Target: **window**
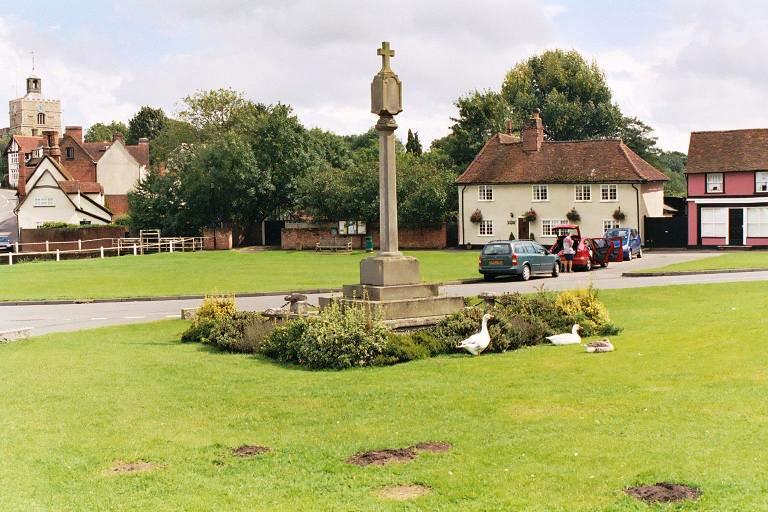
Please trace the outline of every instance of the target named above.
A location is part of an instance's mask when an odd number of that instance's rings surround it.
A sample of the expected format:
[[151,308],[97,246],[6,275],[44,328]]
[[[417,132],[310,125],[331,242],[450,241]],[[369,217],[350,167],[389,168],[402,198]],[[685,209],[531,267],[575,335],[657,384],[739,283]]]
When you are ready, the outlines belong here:
[[480,221],[479,226],[479,236],[493,236],[494,233],[493,228],[493,220],[484,219]]
[[555,226],[566,224],[569,222],[563,219],[558,220],[552,219],[543,219],[541,222],[541,237],[553,237],[557,235],[552,231]]
[[575,185],[575,202],[587,202],[591,201],[591,185]]
[[45,123],[45,114],[43,113],[38,113],[37,116],[37,124],[42,125],[46,124]]
[[601,187],[601,201],[617,201],[618,192],[617,185],[613,184],[602,184]]
[[478,201],[493,201],[493,185],[480,185],[478,189]]
[[754,207],[752,208],[747,208],[746,211],[747,237],[768,237],[768,207]]
[[510,244],[506,243],[499,243],[497,244],[493,243],[485,245],[482,251],[482,255],[507,255],[512,253]]
[[724,189],[723,184],[723,173],[707,173],[706,176],[706,193],[723,193]]
[[74,148],[72,147],[67,147],[66,150],[66,158],[69,160],[73,160],[74,158]]
[[727,217],[727,208],[701,208],[701,237],[726,237]]
[[533,197],[533,201],[548,201],[548,185],[533,185],[532,192]]
[[53,207],[55,206],[54,202],[54,198],[49,196],[39,196],[34,198],[33,207]]
[[619,221],[612,219],[608,220],[603,220],[603,232],[605,232],[611,229],[616,229],[620,228],[620,224]]
[[768,172],[755,172],[755,183],[756,181],[755,190],[758,193],[768,193]]

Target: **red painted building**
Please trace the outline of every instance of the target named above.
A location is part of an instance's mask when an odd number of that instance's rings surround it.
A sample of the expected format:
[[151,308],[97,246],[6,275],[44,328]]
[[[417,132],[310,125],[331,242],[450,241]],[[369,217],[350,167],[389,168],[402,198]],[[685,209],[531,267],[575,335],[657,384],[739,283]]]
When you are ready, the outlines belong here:
[[746,129],[739,130],[708,132],[692,132],[686,168],[688,199],[688,247],[723,246],[745,246],[768,247],[768,129]]

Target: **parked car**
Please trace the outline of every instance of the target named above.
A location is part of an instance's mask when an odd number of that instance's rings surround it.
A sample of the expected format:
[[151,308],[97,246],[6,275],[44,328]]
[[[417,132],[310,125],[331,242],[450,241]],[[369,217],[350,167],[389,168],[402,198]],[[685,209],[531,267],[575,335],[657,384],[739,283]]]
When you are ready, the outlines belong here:
[[614,228],[606,231],[605,238],[616,239],[613,243],[617,253],[620,248],[622,250],[624,260],[630,260],[634,257],[642,258],[642,254],[641,239],[638,230],[633,228]]
[[557,239],[550,249],[550,252],[559,256],[561,264],[565,262],[565,258],[563,250],[563,240],[569,232],[574,243],[575,254],[573,261],[573,268],[589,271],[595,266],[607,267],[613,248],[608,240],[604,238],[592,238],[582,237],[580,231],[579,226],[575,225],[567,224],[553,227],[553,232],[557,235]]
[[548,250],[540,244],[534,241],[517,241],[501,240],[490,242],[483,247],[479,260],[479,271],[486,281],[491,281],[497,276],[515,276],[526,282],[534,274],[548,274],[554,277],[558,276],[560,272],[559,257]]
[[13,245],[11,241],[10,240],[9,236],[4,235],[0,235],[0,252],[13,252]]

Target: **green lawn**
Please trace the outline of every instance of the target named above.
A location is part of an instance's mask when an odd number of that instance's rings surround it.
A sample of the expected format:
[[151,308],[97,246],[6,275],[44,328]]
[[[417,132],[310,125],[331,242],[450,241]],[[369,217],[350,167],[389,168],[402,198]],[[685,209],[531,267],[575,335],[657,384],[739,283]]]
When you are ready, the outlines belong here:
[[[0,266],[0,300],[50,299],[61,298],[102,298],[280,291],[326,288],[339,288],[344,284],[359,282],[359,260],[367,256],[363,251],[350,254],[317,254],[311,251],[268,251],[253,253],[243,253],[235,251],[214,252],[181,253],[85,260],[53,261]],[[422,278],[429,282],[440,282],[477,276],[477,251],[419,251],[405,254],[415,255],[421,261],[423,270]]]
[[[185,323],[175,321],[45,336],[0,347],[0,502],[3,510],[168,510],[442,510],[610,511],[651,509],[624,496],[623,487],[666,480],[699,486],[705,493],[698,503],[658,510],[752,511],[768,509],[768,366],[766,282],[601,291],[615,321],[627,329],[613,340],[617,352],[590,356],[574,346],[536,348],[475,358],[460,354],[389,367],[333,372],[310,372],[282,366],[255,357],[215,353],[175,342]],[[426,454],[407,464],[362,468],[345,464],[346,457],[361,450],[400,447],[427,440],[449,441],[455,446],[448,454]],[[416,482],[431,487],[433,493],[409,503],[387,503],[371,493],[384,486]],[[139,475],[104,475],[114,462],[142,459],[163,465],[163,469]],[[270,445],[275,451],[255,459],[236,459],[227,450],[244,443]]]
[[745,252],[735,252],[686,262],[678,263],[656,268],[639,271],[638,273],[655,272],[677,272],[690,271],[713,270],[736,269],[768,269],[768,251],[749,251]]

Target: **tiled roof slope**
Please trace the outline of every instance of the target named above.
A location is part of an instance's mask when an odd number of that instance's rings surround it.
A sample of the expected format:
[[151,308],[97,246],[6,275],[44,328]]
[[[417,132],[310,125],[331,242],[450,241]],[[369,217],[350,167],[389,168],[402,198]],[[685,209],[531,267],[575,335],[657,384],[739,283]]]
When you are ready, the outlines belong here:
[[760,170],[768,170],[768,129],[745,129],[741,130],[696,132],[691,133],[688,156],[685,173],[727,172]]
[[571,141],[544,141],[539,151],[523,151],[523,145],[514,138],[504,134],[498,134],[489,140],[464,173],[456,180],[456,184],[491,183],[593,183],[665,181],[669,179],[665,174],[642,159],[618,139]]

